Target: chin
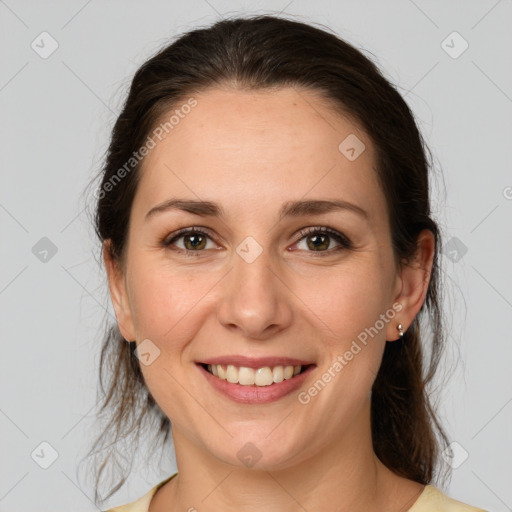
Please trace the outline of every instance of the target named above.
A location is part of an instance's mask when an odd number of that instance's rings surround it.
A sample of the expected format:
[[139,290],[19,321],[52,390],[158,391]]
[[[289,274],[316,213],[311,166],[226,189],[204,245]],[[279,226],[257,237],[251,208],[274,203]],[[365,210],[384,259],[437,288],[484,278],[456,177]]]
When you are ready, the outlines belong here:
[[276,439],[271,439],[272,435],[269,438],[267,432],[258,436],[242,436],[233,438],[221,453],[219,453],[219,446],[212,447],[212,453],[220,460],[225,463],[238,468],[256,471],[275,471],[285,469],[297,464],[300,458],[305,458],[305,453],[299,451],[297,442],[293,442],[289,436],[284,441],[276,436]]

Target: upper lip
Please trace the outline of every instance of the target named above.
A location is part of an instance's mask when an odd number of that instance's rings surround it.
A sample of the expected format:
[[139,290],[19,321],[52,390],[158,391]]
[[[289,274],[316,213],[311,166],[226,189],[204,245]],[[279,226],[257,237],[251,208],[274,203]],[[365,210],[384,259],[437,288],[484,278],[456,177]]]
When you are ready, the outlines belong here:
[[232,365],[238,367],[246,367],[255,369],[264,367],[285,366],[307,366],[313,364],[311,361],[307,361],[294,358],[274,356],[272,357],[260,357],[254,358],[242,356],[225,355],[227,356],[220,356],[209,358],[200,362],[201,364],[224,365]]

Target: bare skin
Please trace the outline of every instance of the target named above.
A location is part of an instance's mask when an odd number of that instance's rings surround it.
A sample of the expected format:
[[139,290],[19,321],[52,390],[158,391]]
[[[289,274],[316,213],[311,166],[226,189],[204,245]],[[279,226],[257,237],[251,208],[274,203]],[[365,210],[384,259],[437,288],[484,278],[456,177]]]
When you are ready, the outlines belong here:
[[[161,353],[150,365],[140,365],[148,388],[171,422],[179,474],[155,493],[149,512],[198,511],[273,511],[406,512],[418,498],[425,486],[394,474],[378,460],[373,450],[370,425],[370,394],[387,341],[396,341],[398,322],[407,330],[425,300],[434,251],[433,235],[426,230],[419,235],[417,258],[408,265],[398,265],[393,253],[385,199],[377,181],[373,143],[355,122],[336,114],[323,99],[311,92],[286,88],[270,92],[211,89],[195,96],[198,105],[149,153],[144,162],[141,181],[132,206],[125,265],[117,266],[104,251],[111,296],[122,335],[138,344],[149,338]],[[306,391],[346,352],[364,329],[375,325],[381,314],[388,320],[309,403],[299,401],[296,392],[265,404],[240,404],[221,394],[209,383],[196,363],[212,357],[229,355],[293,357],[315,363],[300,390]],[[343,200],[364,210],[365,215],[349,208],[324,213],[278,218],[284,202],[313,199]],[[226,211],[223,218],[172,210],[145,217],[151,208],[171,198],[214,201]],[[337,147],[349,134],[355,134],[367,148],[352,162]],[[235,250],[250,235],[263,251],[250,264]],[[262,456],[253,467],[247,467],[236,454],[250,441]],[[348,249],[328,233],[299,235],[299,230],[327,226],[350,239]],[[196,227],[205,233],[179,237],[172,246],[164,246],[179,229]],[[326,242],[315,250],[320,235]]]

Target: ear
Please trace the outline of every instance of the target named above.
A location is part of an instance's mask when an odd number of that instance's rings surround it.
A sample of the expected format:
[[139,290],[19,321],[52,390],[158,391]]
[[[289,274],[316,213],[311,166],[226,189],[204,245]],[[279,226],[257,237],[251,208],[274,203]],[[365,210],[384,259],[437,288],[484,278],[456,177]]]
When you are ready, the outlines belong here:
[[135,341],[136,337],[130,305],[127,292],[125,276],[124,272],[119,267],[119,263],[113,259],[111,248],[111,240],[105,240],[103,244],[103,259],[108,279],[110,295],[115,312],[119,329],[124,339],[128,341]]
[[397,279],[394,303],[399,303],[402,307],[397,313],[394,321],[389,323],[387,329],[387,341],[394,341],[399,339],[397,327],[400,322],[404,332],[408,329],[424,303],[428,289],[435,252],[435,238],[432,232],[425,228],[418,236],[417,241],[417,249],[415,254],[411,261],[402,264]]

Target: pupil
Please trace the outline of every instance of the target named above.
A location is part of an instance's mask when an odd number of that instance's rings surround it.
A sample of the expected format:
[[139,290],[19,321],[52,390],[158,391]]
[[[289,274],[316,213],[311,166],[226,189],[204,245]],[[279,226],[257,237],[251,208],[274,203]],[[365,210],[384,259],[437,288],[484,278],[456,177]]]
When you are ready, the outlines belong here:
[[318,240],[318,244],[317,242],[313,242],[313,248],[316,248],[320,246],[326,244],[323,242],[319,240],[324,239],[325,239],[325,236],[323,235],[315,235],[311,238]]
[[[196,248],[200,246],[201,245],[200,238],[201,240],[201,235],[189,235],[188,238],[190,244],[191,242],[192,247]],[[195,242],[193,241],[195,238]]]

